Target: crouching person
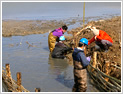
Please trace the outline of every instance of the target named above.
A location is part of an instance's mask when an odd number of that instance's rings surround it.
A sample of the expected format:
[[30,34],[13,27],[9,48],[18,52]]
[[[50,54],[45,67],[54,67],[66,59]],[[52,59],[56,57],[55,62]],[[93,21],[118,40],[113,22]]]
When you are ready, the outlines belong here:
[[79,45],[78,47],[74,49],[74,51],[72,55],[73,59],[74,71],[74,83],[73,90],[71,91],[76,92],[86,92],[87,86],[87,81],[86,83],[87,79],[87,73],[86,68],[90,63],[91,57],[86,57],[84,53],[84,50],[85,48],[88,44],[88,40],[86,38],[82,38],[81,40],[80,38]]
[[67,52],[68,51],[74,50],[72,48],[68,47],[64,44],[65,37],[63,36],[62,35],[59,39],[59,42],[56,44],[54,49],[52,53],[52,58],[57,58],[64,59],[65,57],[65,55]]
[[88,45],[89,45],[93,42],[95,41],[97,45],[95,46],[96,50],[102,49],[102,51],[103,49],[106,53],[111,45],[112,47],[113,41],[112,39],[105,31],[96,29],[96,27],[90,27],[91,31],[93,32],[94,36],[90,41],[89,39]]

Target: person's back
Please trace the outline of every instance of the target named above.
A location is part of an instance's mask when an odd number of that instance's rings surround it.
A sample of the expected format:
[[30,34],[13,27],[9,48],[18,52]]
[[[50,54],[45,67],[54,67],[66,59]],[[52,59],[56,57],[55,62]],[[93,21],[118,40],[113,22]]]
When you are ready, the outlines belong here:
[[95,41],[96,44],[95,49],[100,50],[104,50],[106,53],[111,45],[112,47],[113,41],[112,39],[105,31],[96,29],[96,27],[89,27],[92,32],[93,32],[94,36],[90,41],[89,39],[88,45],[89,45],[93,42]]
[[[60,40],[55,46],[54,50],[52,52],[52,57],[55,58],[59,58],[64,59],[65,58],[64,54],[68,53],[66,52],[72,50],[72,48],[66,46],[63,42],[65,39],[65,38],[62,40],[63,39],[58,39]],[[61,38],[63,36],[59,37]]]
[[[80,48],[75,48],[73,54],[72,54],[74,65],[75,63],[76,62],[81,64],[81,66],[78,66],[79,69],[85,69],[87,66],[89,62],[88,62],[84,53],[84,50],[78,49]],[[75,67],[76,69],[76,66],[74,66]],[[87,63],[86,64],[86,62],[87,62]]]
[[58,42],[58,38],[61,36],[63,36],[63,34],[67,31],[68,27],[65,25],[63,26],[61,27],[63,28],[60,28],[56,29],[49,33],[48,40],[49,49],[51,53],[52,53],[52,52],[55,47],[55,44],[57,40]]
[[65,51],[64,53],[65,45],[63,43],[59,42],[55,45],[55,47],[52,53],[52,57],[55,58],[62,58],[62,59],[66,57],[64,55]]

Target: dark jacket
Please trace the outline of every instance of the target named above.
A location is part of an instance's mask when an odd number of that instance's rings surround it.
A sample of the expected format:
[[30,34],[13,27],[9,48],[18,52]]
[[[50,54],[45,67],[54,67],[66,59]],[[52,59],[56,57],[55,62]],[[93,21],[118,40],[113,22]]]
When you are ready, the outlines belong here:
[[66,57],[64,56],[67,52],[68,51],[72,50],[72,48],[68,47],[65,45],[63,44],[65,43],[58,42],[55,46],[55,47],[52,53],[52,57],[55,58],[59,58],[64,59]]
[[75,48],[73,53],[72,56],[74,61],[81,62],[82,65],[84,69],[85,68],[88,66],[90,62],[87,60],[83,50],[82,50]]
[[83,50],[81,50],[77,48],[75,48],[73,54],[72,53],[73,58],[73,62],[74,68],[73,72],[74,74],[74,82],[73,91],[76,92],[86,92],[87,88],[87,74],[86,67],[88,66],[89,62],[86,58],[86,57]]

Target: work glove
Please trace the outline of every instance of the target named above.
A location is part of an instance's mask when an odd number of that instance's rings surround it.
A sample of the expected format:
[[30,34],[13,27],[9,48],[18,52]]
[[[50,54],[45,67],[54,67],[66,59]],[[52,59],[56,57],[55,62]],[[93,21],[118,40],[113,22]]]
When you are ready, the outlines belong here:
[[87,57],[86,58],[90,63],[91,59],[91,56],[89,56]]

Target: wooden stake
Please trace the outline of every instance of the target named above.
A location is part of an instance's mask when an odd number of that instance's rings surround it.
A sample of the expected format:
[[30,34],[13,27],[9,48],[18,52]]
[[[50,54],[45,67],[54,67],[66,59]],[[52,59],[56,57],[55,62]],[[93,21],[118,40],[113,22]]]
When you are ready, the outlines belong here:
[[19,72],[17,72],[17,81],[18,89],[17,87],[18,92],[22,92],[21,89],[21,73]]
[[35,92],[40,92],[40,88],[35,88]]
[[87,46],[85,46],[84,53],[86,57],[87,51]]
[[[97,59],[97,52],[94,52],[93,55],[93,62],[92,66],[95,68],[96,68],[97,61],[96,63]],[[94,69],[92,69],[92,71],[93,73]]]
[[8,77],[11,77],[10,66],[9,64],[6,64],[6,73]]
[[[110,62],[109,61],[105,61],[104,70],[106,75],[109,75],[110,71],[110,68],[109,70],[110,66]],[[108,81],[110,79],[106,77],[105,76],[105,80]]]

